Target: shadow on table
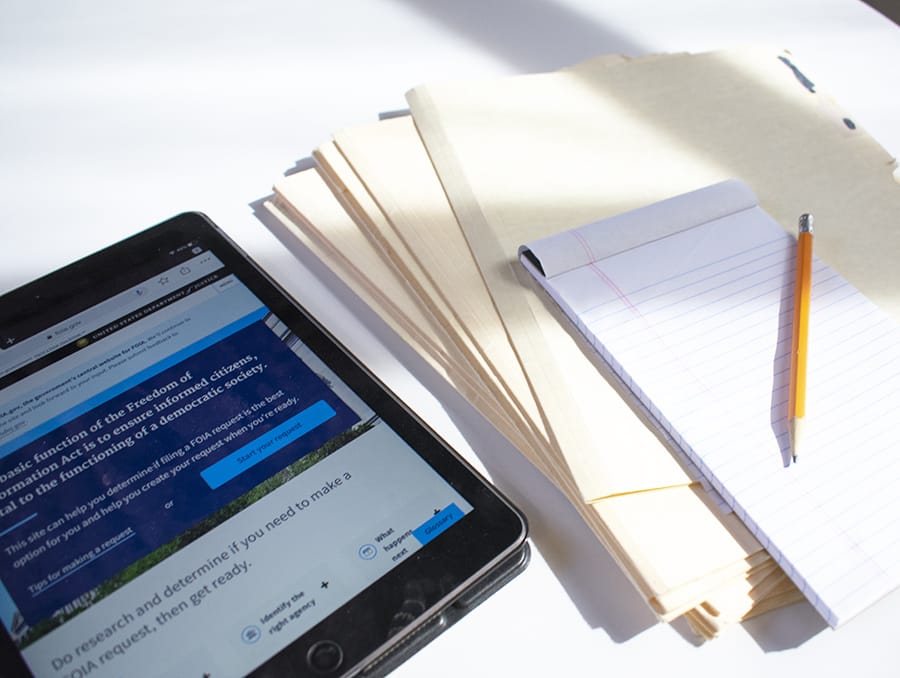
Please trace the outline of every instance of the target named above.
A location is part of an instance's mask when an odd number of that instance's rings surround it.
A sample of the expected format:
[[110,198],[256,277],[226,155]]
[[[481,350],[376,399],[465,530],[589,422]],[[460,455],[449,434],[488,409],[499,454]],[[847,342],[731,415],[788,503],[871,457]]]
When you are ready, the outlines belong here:
[[775,652],[798,647],[828,628],[824,620],[809,603],[806,601],[775,610],[744,622],[743,627],[759,646],[765,652]]
[[442,0],[394,0],[399,4],[405,5],[419,12],[425,17],[450,29],[469,40],[474,46],[503,60],[517,70],[524,72],[532,72],[558,68],[604,53],[636,56],[646,54],[648,50],[627,36],[600,23],[595,19],[561,3],[544,0],[516,0],[513,12],[509,0],[457,0],[453,3]]
[[883,15],[888,18],[896,24],[900,24],[900,5],[894,0],[863,0],[863,2],[879,12]]

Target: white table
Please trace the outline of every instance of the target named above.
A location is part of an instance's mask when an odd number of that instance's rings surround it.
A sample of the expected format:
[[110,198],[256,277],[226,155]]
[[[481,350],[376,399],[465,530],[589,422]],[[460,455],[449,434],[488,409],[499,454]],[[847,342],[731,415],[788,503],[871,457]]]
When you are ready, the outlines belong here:
[[419,82],[551,70],[600,54],[707,50],[755,41],[786,48],[890,151],[900,150],[900,28],[856,0],[687,0],[682,2],[619,0],[335,0],[331,2],[164,0],[148,3],[5,0],[0,13],[0,293],[184,209],[207,212],[477,464],[530,515],[535,557],[527,571],[404,665],[397,676],[506,675],[648,675],[652,672],[699,676],[778,676],[897,675],[900,647],[896,640],[900,595],[892,595],[837,632],[830,631],[805,603],[766,615],[698,648],[684,625],[659,625],[565,502],[545,480],[452,402],[444,408],[429,394],[427,375],[417,380],[336,297],[311,267],[299,263],[254,216],[250,204],[268,195],[272,182],[340,127],[371,121],[378,112],[405,108],[404,92]]

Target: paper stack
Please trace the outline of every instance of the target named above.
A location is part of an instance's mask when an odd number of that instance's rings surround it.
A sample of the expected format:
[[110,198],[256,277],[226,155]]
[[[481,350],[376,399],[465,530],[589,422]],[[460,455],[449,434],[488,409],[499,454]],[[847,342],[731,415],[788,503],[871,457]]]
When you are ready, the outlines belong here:
[[899,239],[886,228],[900,207],[900,189],[892,179],[894,160],[796,66],[791,56],[769,48],[637,58],[603,57],[553,73],[423,86],[408,92],[411,114],[339,132],[313,152],[316,167],[280,179],[268,207],[289,237],[300,241],[326,264],[408,344],[494,424],[539,469],[564,492],[662,621],[684,616],[699,635],[710,639],[730,624],[801,599],[799,592],[750,533],[672,452],[666,436],[653,428],[639,405],[540,292],[516,259],[520,244],[735,176],[750,184],[765,209],[783,226],[792,227],[799,213],[812,210],[817,216],[817,253],[887,311],[900,317],[900,301],[890,293],[900,288]]

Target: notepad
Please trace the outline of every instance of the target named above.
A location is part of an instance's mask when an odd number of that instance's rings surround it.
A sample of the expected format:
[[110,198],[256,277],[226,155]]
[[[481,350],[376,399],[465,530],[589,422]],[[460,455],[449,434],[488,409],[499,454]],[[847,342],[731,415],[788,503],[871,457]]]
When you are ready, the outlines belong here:
[[810,326],[807,406],[808,454],[791,466],[787,411],[796,240],[759,207],[751,190],[740,181],[731,180],[527,244],[520,249],[520,260],[678,447],[700,470],[831,626],[838,626],[900,584],[900,368],[900,327],[824,261],[814,260]]

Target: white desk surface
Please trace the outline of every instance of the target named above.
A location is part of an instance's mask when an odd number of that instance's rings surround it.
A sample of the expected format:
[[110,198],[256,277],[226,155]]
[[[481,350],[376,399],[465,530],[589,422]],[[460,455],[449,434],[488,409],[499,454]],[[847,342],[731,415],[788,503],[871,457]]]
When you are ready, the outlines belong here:
[[529,514],[535,555],[528,570],[400,668],[397,676],[516,675],[605,675],[780,676],[897,675],[900,651],[896,636],[900,594],[893,594],[838,631],[828,630],[805,603],[765,615],[698,647],[683,625],[659,625],[557,492],[510,450],[459,417],[453,406],[443,409],[306,266],[299,263],[255,217],[250,204],[268,195],[272,182],[340,127],[372,121],[379,112],[405,108],[404,92],[420,82],[552,70],[603,53],[701,51],[757,41],[790,49],[822,88],[829,91],[890,151],[900,150],[900,28],[857,0],[645,0],[335,0],[331,2],[159,0],[155,2],[4,0],[0,12],[0,293],[183,210],[202,210],[211,216],[474,461]]

